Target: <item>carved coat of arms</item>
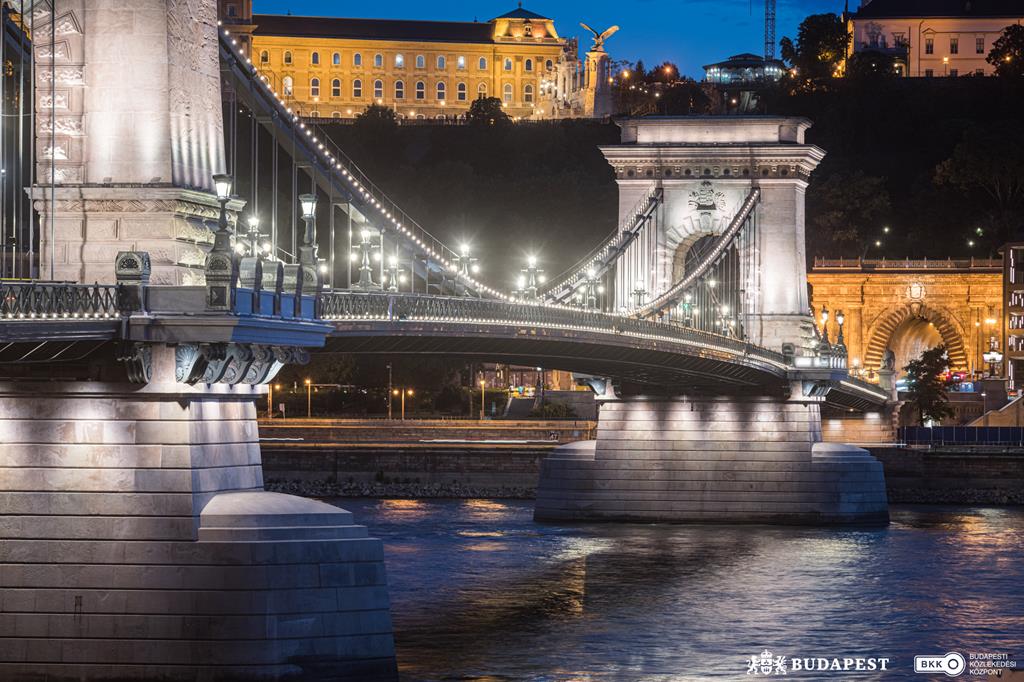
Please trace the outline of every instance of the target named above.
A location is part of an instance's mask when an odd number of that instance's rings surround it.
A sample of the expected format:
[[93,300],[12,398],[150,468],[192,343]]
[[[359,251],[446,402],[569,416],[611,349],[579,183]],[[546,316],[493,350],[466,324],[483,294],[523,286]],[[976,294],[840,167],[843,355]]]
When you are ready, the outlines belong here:
[[712,226],[712,212],[724,210],[726,203],[725,194],[720,191],[716,191],[710,181],[705,180],[701,182],[698,188],[690,193],[688,204],[697,211],[701,228],[706,231],[710,230]]

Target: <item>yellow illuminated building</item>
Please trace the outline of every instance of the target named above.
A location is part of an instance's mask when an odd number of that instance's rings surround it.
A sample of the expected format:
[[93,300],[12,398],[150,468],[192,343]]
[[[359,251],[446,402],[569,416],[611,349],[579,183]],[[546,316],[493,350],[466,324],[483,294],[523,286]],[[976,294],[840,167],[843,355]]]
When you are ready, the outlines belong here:
[[557,33],[553,20],[520,8],[486,22],[462,22],[311,17],[249,14],[248,3],[238,0],[221,0],[221,20],[250,35],[249,53],[253,63],[292,108],[307,117],[352,118],[373,102],[393,108],[401,119],[455,118],[465,114],[475,98],[498,97],[512,118],[541,117],[542,91],[551,89],[566,43]]

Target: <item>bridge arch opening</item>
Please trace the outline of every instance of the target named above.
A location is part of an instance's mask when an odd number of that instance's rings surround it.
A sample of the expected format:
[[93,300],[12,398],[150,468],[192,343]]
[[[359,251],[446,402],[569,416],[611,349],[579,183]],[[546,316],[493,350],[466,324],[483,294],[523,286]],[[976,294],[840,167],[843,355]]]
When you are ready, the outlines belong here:
[[[733,243],[690,289],[673,316],[688,326],[742,338],[744,331],[744,324],[742,300],[742,265],[739,250]],[[672,281],[677,282],[694,273],[709,256],[714,248],[719,235],[712,233],[696,233],[681,241],[676,247],[672,261]]]
[[895,356],[895,367],[898,377],[904,374],[903,367],[910,361],[919,357],[923,351],[941,344],[945,345],[949,358],[950,370],[968,370],[968,366],[964,335],[957,325],[943,312],[920,304],[913,304],[893,312],[878,324],[871,337],[864,363],[866,368],[880,368],[886,348],[891,349]]

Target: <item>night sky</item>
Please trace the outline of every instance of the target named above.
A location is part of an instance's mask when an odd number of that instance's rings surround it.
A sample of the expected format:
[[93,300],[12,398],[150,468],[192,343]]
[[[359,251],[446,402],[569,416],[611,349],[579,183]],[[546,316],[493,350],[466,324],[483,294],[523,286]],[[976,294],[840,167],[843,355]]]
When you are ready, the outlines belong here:
[[[703,77],[702,65],[742,52],[763,53],[763,0],[547,0],[524,0],[524,8],[553,18],[561,37],[584,37],[578,22],[583,21],[600,31],[616,23],[622,29],[608,41],[606,48],[614,59],[643,60],[649,66],[667,59],[678,64],[682,73],[699,79]],[[378,3],[331,0],[254,0],[254,11],[261,13],[287,13],[309,15],[468,21],[485,21],[516,8],[516,0],[477,0],[473,2],[435,2],[420,0],[390,0]],[[795,36],[796,27],[807,14],[842,11],[844,0],[778,0],[776,40],[785,35]],[[851,9],[855,9],[860,2],[851,0]]]

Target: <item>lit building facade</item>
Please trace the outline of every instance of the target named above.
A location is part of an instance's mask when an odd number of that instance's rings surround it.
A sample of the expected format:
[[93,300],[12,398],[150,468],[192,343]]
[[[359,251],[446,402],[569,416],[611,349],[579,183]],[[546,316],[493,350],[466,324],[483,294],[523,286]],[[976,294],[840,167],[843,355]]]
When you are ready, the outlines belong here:
[[915,0],[869,0],[848,17],[851,36],[850,52],[876,51],[892,56],[901,75],[912,77],[952,77],[972,75],[978,76],[993,75],[994,67],[985,60],[1007,25],[1024,23],[1024,4],[1018,0],[932,0],[926,3]]
[[902,368],[924,350],[943,343],[948,350],[951,370],[980,375],[989,369],[983,355],[992,346],[1001,347],[1004,315],[1003,267],[1001,261],[982,259],[945,260],[892,260],[816,259],[808,278],[811,289],[811,303],[820,325],[820,311],[823,306],[830,312],[827,322],[828,335],[834,343],[838,335],[837,313],[841,311],[844,316],[843,334],[851,369],[869,380],[875,379],[883,364],[886,351],[892,350],[895,370],[902,375]]
[[486,22],[455,22],[365,19],[246,14],[250,7],[242,0],[221,0],[222,21],[235,24],[237,30],[251,27],[250,57],[255,65],[291,107],[304,116],[326,118],[352,118],[374,102],[393,108],[401,119],[454,118],[464,115],[476,98],[498,97],[512,118],[540,118],[551,108],[542,106],[542,93],[550,93],[567,44],[557,33],[553,20],[520,8]]

